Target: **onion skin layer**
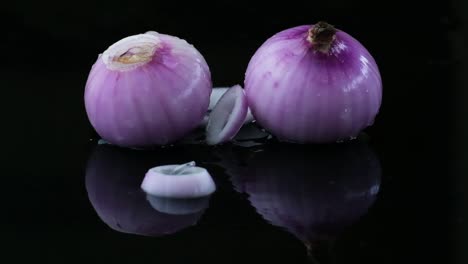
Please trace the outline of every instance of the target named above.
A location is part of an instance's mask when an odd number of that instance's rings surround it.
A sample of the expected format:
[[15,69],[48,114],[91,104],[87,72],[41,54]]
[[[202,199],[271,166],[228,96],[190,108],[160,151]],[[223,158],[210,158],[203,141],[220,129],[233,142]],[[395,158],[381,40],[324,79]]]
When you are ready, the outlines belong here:
[[209,145],[214,145],[224,143],[232,139],[238,132],[246,120],[248,111],[248,107],[244,91],[240,85],[235,85],[225,92],[216,105],[211,113],[206,129],[206,140]]
[[366,127],[372,125],[381,105],[382,93],[382,81],[376,62],[364,46],[355,39],[343,31],[337,30],[328,50],[325,52],[315,47],[310,40],[310,32],[315,26],[304,25],[285,30],[276,34],[266,41],[256,52],[249,63],[246,73],[245,82],[245,90],[249,106],[257,122],[281,140],[299,143],[328,143],[355,137]]
[[[184,40],[168,35],[152,32],[126,38],[116,43],[100,56],[92,68],[87,81],[85,91],[85,105],[88,117],[92,125],[100,136],[105,140],[113,144],[126,147],[145,147],[155,145],[164,145],[180,139],[198,126],[207,111],[212,85],[210,72],[207,64],[202,55],[191,45]],[[131,57],[132,51],[141,52],[141,47],[151,46],[155,54],[136,57],[140,62],[132,63],[135,59]]]

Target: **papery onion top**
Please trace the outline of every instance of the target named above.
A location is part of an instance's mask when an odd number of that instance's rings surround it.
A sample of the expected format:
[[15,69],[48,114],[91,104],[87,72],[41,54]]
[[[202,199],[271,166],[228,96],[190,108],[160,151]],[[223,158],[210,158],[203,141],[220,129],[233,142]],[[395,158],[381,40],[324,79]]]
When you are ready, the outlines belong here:
[[161,42],[160,38],[155,34],[138,34],[140,35],[130,36],[119,41],[110,46],[102,55],[102,59],[108,69],[115,70],[130,70],[147,63],[152,60],[154,54]]

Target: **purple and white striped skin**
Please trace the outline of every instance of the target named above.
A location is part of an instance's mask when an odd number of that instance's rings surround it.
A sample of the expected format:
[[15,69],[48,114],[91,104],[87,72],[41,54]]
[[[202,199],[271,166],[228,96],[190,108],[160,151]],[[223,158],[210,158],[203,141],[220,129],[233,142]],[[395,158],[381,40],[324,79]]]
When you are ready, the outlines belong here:
[[232,139],[240,129],[245,122],[248,111],[248,106],[244,91],[240,85],[235,85],[222,95],[210,115],[206,129],[206,140],[209,145],[214,145],[226,142]]
[[183,40],[173,36],[151,32],[143,34],[127,37],[110,46],[98,59],[92,68],[87,81],[84,98],[88,117],[92,125],[103,139],[113,144],[126,147],[143,147],[155,145],[164,145],[175,141],[181,138],[197,127],[202,120],[208,108],[212,85],[210,72],[207,64],[203,57],[194,47]]
[[328,143],[355,137],[365,128],[372,125],[381,105],[382,93],[382,81],[376,62],[366,48],[350,35],[323,22],[313,25],[304,25],[288,29],[278,33],[266,41],[256,52],[249,63],[245,79],[245,90],[249,106],[257,122],[281,140],[299,143]]

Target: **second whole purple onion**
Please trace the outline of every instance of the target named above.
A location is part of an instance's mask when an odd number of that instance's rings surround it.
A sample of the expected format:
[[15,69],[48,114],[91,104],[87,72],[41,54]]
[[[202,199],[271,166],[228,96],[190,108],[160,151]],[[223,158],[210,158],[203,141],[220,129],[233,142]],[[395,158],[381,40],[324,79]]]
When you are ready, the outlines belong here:
[[266,129],[283,141],[302,143],[326,143],[344,140],[355,137],[366,127],[372,125],[380,107],[382,95],[382,85],[380,73],[375,60],[361,43],[348,34],[324,22],[320,22],[311,26],[307,25],[291,28],[275,34],[258,49],[248,65],[245,80],[245,90],[249,106],[256,120]]

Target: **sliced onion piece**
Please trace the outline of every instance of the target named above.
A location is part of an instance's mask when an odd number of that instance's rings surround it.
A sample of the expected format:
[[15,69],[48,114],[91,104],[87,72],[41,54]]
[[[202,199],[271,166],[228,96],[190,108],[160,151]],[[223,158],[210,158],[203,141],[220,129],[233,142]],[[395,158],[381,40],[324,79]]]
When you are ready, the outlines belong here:
[[213,109],[216,105],[220,99],[229,89],[229,87],[213,87],[212,91],[210,95],[210,100],[208,109],[206,113],[205,114],[203,119],[199,125],[199,127],[205,128],[207,126],[210,114]]
[[220,99],[230,88],[231,87],[214,87],[210,95],[210,101],[208,109],[208,111],[212,111]]
[[[230,88],[228,87],[214,87],[211,92],[209,105],[208,110],[199,126],[201,127],[205,127],[207,126],[210,115],[210,114],[220,99]],[[247,116],[246,117],[244,121],[244,125],[250,123],[254,121],[254,118],[250,110],[250,108],[248,108]]]
[[216,188],[213,180],[207,170],[201,167],[196,166],[194,161],[180,165],[167,165],[155,167],[149,170],[146,174],[141,186],[142,189],[148,194],[160,197],[173,198],[196,198],[210,195],[214,192]]
[[208,144],[213,145],[223,143],[232,139],[243,125],[247,115],[248,109],[247,101],[243,89],[239,84],[229,89],[220,99],[214,108],[210,115],[206,131],[207,131],[206,140]]

